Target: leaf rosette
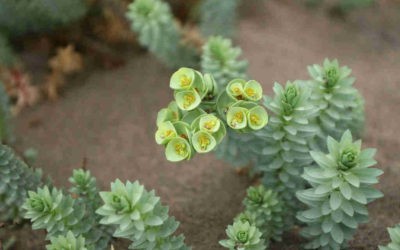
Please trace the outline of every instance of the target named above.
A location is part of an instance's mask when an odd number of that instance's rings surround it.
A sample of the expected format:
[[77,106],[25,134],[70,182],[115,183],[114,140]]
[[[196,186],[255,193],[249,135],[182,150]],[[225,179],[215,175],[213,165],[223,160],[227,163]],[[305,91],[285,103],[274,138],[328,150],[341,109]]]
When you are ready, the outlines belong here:
[[381,192],[373,188],[372,185],[378,183],[377,177],[384,173],[379,169],[370,167],[376,164],[374,157],[376,149],[361,149],[361,140],[353,142],[351,133],[348,129],[338,142],[329,136],[327,140],[328,155],[321,152],[311,151],[311,155],[318,166],[305,168],[302,176],[312,187],[296,193],[299,200],[308,206],[308,209],[299,213],[297,218],[308,225],[302,231],[302,235],[310,241],[304,246],[308,249],[323,248],[339,249],[347,245],[347,241],[351,239],[359,225],[368,221],[368,211],[366,205],[374,200],[383,196]]
[[261,250],[266,249],[262,235],[260,231],[258,230],[256,226],[252,225],[248,222],[243,222],[239,220],[230,225],[227,227],[226,232],[228,239],[219,241],[220,245],[231,250]]

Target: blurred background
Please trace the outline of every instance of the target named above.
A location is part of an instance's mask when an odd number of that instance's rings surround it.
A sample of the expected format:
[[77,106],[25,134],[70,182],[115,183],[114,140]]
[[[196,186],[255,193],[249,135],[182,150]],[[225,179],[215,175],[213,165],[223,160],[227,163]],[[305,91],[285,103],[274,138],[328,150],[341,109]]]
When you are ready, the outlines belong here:
[[[400,202],[397,183],[400,177],[400,140],[398,133],[400,116],[400,0],[168,0],[154,10],[145,6],[141,10],[129,8],[130,0],[0,0],[0,79],[2,90],[2,111],[8,113],[11,125],[5,139],[11,144],[35,166],[39,167],[59,185],[67,186],[72,169],[84,166],[94,174],[102,188],[108,188],[108,183],[116,178],[123,180],[139,180],[150,189],[154,188],[181,223],[180,231],[185,233],[188,243],[200,250],[221,249],[217,240],[224,238],[225,228],[240,210],[245,191],[251,180],[237,172],[211,154],[199,156],[189,162],[177,164],[167,162],[162,148],[155,144],[156,117],[158,110],[167,105],[173,96],[169,88],[169,78],[173,70],[184,65],[200,69],[202,48],[210,36],[217,35],[232,40],[232,46],[241,50],[240,60],[248,60],[248,75],[263,84],[265,94],[272,94],[272,83],[307,78],[306,65],[322,62],[324,58],[336,58],[344,65],[348,65],[357,79],[355,85],[366,99],[366,131],[364,138],[365,146],[378,148],[378,166],[386,172],[378,186],[386,196],[370,206],[371,222],[361,227],[351,245],[350,249],[376,249],[376,245],[388,242],[386,228],[400,221]],[[4,237],[18,236],[14,249],[44,249],[44,233],[23,227],[14,229]],[[295,230],[285,236],[284,243],[272,245],[272,249],[298,249],[299,239]],[[162,24],[161,28],[149,35],[146,30]]]

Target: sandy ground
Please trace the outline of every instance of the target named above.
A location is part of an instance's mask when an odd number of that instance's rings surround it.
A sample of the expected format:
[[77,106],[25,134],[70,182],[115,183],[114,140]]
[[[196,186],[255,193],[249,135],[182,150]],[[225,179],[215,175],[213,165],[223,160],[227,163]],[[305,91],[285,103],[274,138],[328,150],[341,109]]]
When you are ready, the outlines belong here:
[[[238,175],[228,165],[216,160],[213,155],[199,156],[189,162],[176,165],[165,161],[163,149],[154,142],[155,120],[157,111],[173,97],[167,83],[171,72],[149,54],[132,53],[129,62],[124,67],[111,71],[97,71],[76,77],[66,91],[62,99],[56,102],[47,102],[25,111],[16,120],[15,131],[18,138],[16,145],[18,150],[34,147],[39,150],[37,165],[53,178],[58,185],[68,185],[67,179],[74,168],[80,167],[83,159],[87,158],[87,166],[97,178],[101,188],[108,189],[109,182],[117,178],[124,180],[138,180],[149,189],[155,189],[165,204],[169,205],[171,214],[181,221],[180,231],[185,233],[187,241],[196,250],[222,249],[218,244],[218,240],[224,238],[224,228],[241,209],[241,201],[249,184],[247,177]],[[388,240],[386,228],[400,221],[400,197],[397,186],[400,175],[400,141],[397,132],[400,115],[400,43],[399,30],[400,18],[396,18],[392,9],[386,10],[378,9],[354,12],[346,22],[329,18],[321,12],[314,12],[287,0],[261,2],[256,5],[245,4],[236,42],[243,48],[244,55],[250,62],[250,75],[262,83],[268,95],[272,92],[271,87],[274,81],[282,83],[288,80],[307,78],[306,66],[313,63],[320,63],[325,57],[336,58],[353,69],[353,73],[357,78],[356,86],[366,98],[367,128],[364,140],[366,146],[378,148],[379,167],[386,171],[379,186],[386,196],[369,206],[371,219],[370,223],[361,227],[351,245],[351,249],[376,249],[377,244],[385,244]],[[43,249],[42,233],[20,230],[17,249]],[[273,249],[299,249],[297,236],[287,233],[284,244],[273,244]]]

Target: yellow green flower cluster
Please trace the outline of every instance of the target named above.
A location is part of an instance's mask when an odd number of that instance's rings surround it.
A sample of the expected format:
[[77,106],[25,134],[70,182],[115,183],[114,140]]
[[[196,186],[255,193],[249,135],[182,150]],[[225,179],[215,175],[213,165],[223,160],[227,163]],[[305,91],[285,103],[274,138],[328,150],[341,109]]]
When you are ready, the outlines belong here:
[[257,103],[262,99],[262,87],[258,82],[253,80],[247,81],[240,79],[235,79],[228,83],[225,91],[220,94],[217,103],[218,107],[217,108],[221,116],[226,116],[226,121],[228,126],[235,130],[246,132],[263,128],[268,123],[268,115],[265,109]]
[[160,110],[157,117],[157,129],[155,137],[157,143],[165,146],[165,153],[168,160],[174,162],[191,159],[197,153],[207,153],[213,150],[222,141],[226,134],[225,122],[230,127],[236,130],[245,131],[262,129],[267,123],[268,119],[265,109],[256,103],[262,98],[262,89],[260,84],[255,81],[246,81],[239,79],[231,81],[223,91],[219,92],[214,78],[209,74],[203,74],[195,70],[188,68],[181,68],[173,74],[170,80],[170,86],[174,91],[174,100],[167,107]]

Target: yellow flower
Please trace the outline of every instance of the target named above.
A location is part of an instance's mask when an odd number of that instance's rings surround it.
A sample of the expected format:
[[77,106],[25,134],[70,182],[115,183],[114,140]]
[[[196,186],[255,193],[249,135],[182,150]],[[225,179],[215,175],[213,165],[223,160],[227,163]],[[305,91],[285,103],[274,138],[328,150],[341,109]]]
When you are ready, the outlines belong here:
[[178,143],[174,145],[175,147],[175,151],[178,155],[183,156],[185,156],[187,154],[186,145],[182,143]]
[[195,97],[193,94],[189,93],[185,95],[184,96],[184,104],[183,104],[185,108],[187,108],[194,103],[196,98]]
[[181,87],[186,87],[190,85],[191,84],[191,80],[188,76],[184,74],[184,76],[183,74],[180,78],[180,83]]
[[202,150],[206,150],[207,148],[210,144],[211,143],[209,137],[203,134],[198,137],[198,142]]
[[244,118],[243,112],[237,112],[234,114],[234,118],[232,119],[232,123],[242,123]]
[[252,124],[259,125],[261,121],[259,116],[255,114],[251,114],[250,116],[250,120]]
[[246,108],[238,107],[230,107],[227,113],[227,122],[230,127],[234,129],[242,129],[246,127],[247,125],[247,120],[246,116],[248,111]]

